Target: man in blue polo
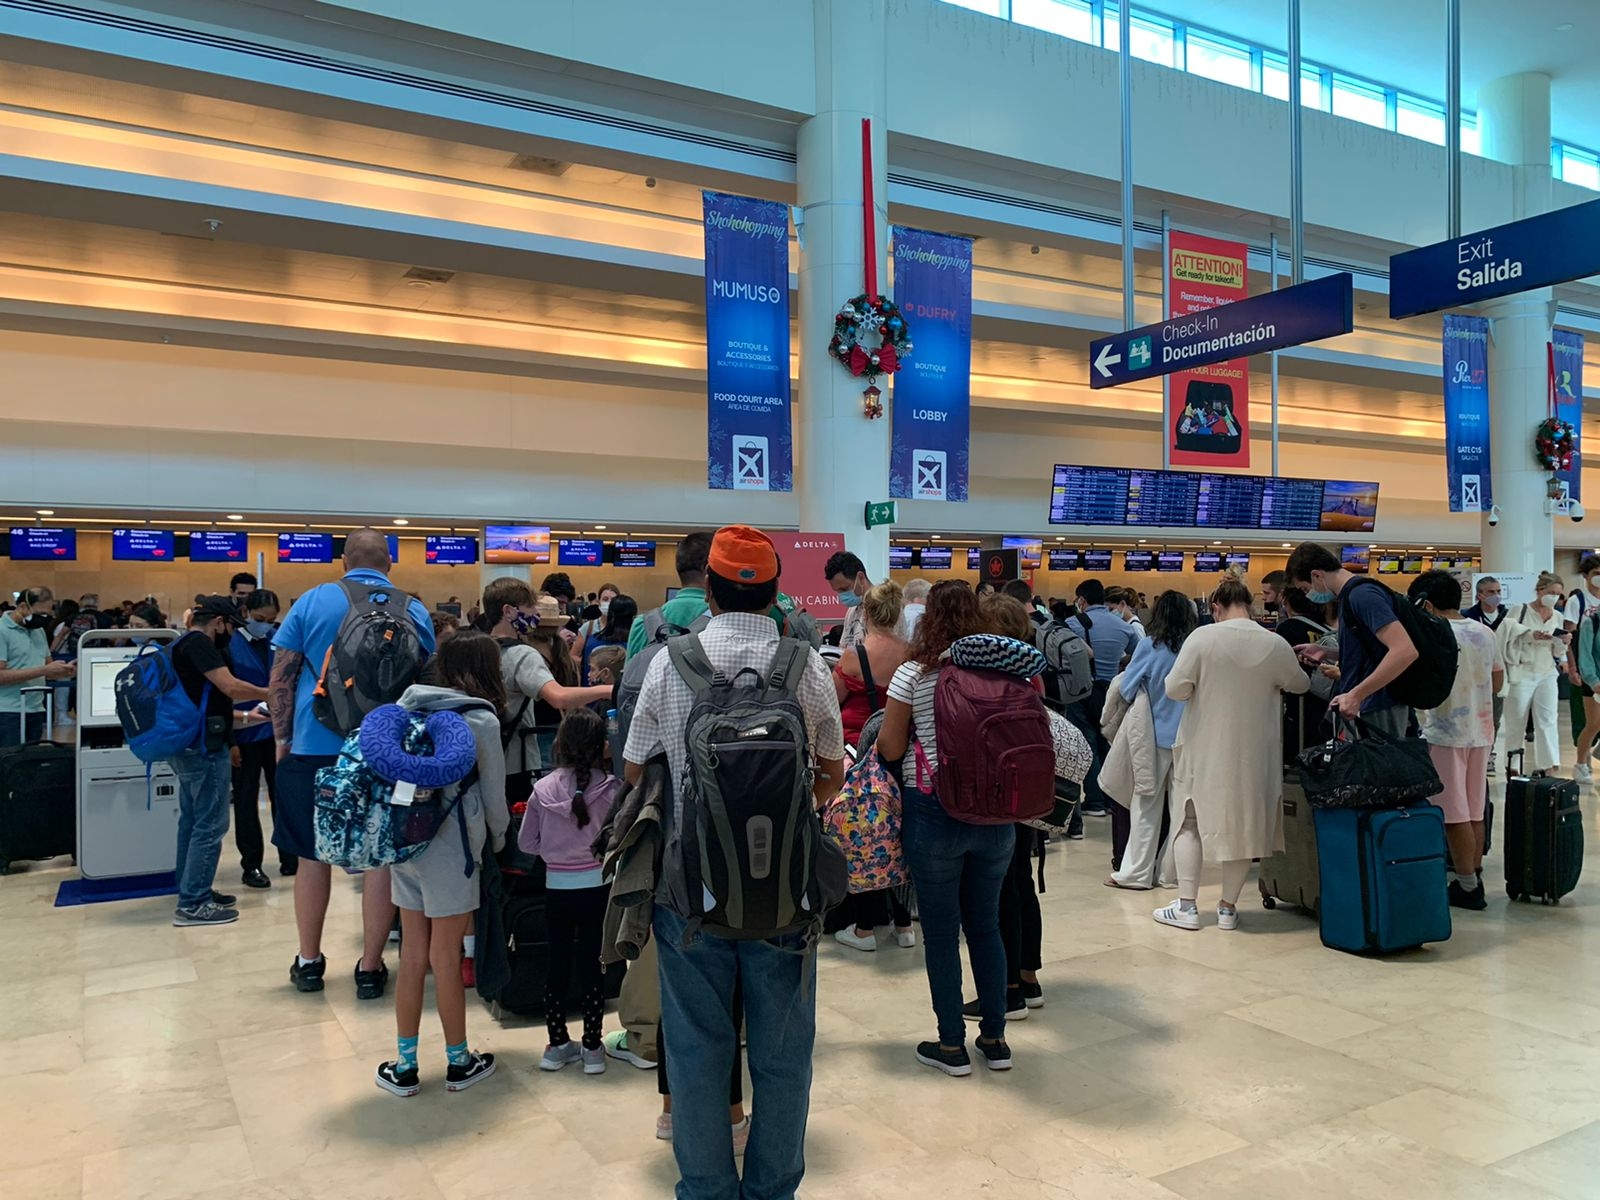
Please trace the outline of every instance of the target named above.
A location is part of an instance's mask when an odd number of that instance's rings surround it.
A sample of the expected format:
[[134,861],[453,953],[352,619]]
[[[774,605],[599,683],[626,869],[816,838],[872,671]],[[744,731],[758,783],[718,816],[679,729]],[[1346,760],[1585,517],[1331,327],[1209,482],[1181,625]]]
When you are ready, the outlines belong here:
[[1110,612],[1105,603],[1106,589],[1098,579],[1080,581],[1076,589],[1078,615],[1068,620],[1068,626],[1089,644],[1093,657],[1093,691],[1082,703],[1083,715],[1094,752],[1095,765],[1085,782],[1082,810],[1088,814],[1103,816],[1110,814],[1110,802],[1098,785],[1099,768],[1109,750],[1109,743],[1101,731],[1102,712],[1111,680],[1118,674],[1138,643],[1139,634],[1136,628]]
[[[351,604],[342,583],[330,582],[311,589],[294,603],[273,641],[274,655],[269,693],[278,754],[278,802],[272,841],[281,854],[300,860],[295,875],[295,907],[299,949],[289,977],[298,991],[322,991],[326,966],[320,943],[331,893],[331,867],[317,860],[313,819],[316,771],[335,762],[344,741],[341,735],[321,723],[313,712],[313,695],[327,655]],[[363,954],[354,971],[358,999],[378,999],[384,994],[388,972],[382,956],[395,915],[387,868],[366,873],[363,883]],[[356,584],[392,586],[387,574],[391,564],[385,534],[363,527],[347,536],[344,553],[345,580]],[[428,656],[436,644],[429,612],[418,600],[410,599],[406,611]]]

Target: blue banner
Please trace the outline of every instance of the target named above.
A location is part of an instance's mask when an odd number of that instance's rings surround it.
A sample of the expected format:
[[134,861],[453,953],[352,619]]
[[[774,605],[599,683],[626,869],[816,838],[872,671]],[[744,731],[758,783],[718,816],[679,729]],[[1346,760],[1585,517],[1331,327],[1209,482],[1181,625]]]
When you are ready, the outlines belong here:
[[1571,470],[1556,473],[1565,485],[1569,499],[1581,502],[1581,473],[1583,370],[1584,339],[1580,333],[1557,329],[1552,334],[1556,415],[1572,425],[1575,435]]
[[1443,364],[1449,509],[1453,512],[1484,512],[1492,505],[1489,392],[1487,366],[1488,321],[1482,317],[1446,314],[1443,320]]
[[964,502],[968,499],[972,301],[972,239],[893,226],[894,296],[908,323],[914,350],[894,377],[889,497]]
[[708,434],[708,487],[718,489],[792,492],[794,488],[791,413],[788,237],[789,219],[786,204],[704,191],[703,195],[707,326]]

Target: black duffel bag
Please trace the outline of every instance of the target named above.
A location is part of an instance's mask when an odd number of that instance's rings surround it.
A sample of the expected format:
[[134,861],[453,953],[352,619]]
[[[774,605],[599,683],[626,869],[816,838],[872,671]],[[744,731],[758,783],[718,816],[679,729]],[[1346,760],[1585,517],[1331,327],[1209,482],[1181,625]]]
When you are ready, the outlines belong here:
[[1358,719],[1351,721],[1330,711],[1334,734],[1325,742],[1305,749],[1299,756],[1300,780],[1310,804],[1317,808],[1397,808],[1424,801],[1444,790],[1432,760],[1426,740],[1416,736],[1396,739]]

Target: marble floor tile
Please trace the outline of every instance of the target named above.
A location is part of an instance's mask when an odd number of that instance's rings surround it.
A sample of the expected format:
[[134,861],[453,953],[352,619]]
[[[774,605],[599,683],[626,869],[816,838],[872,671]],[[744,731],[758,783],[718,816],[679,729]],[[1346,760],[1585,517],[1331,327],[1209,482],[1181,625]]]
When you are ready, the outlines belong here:
[[206,1132],[193,1138],[155,1141],[84,1157],[82,1168],[82,1200],[164,1200],[190,1197],[224,1185],[243,1186],[254,1179],[241,1128],[233,1126]]
[[1321,1047],[1333,1041],[1384,1028],[1383,1024],[1334,1005],[1297,995],[1282,997],[1229,1010],[1228,1015]]
[[184,957],[160,960],[145,961],[112,967],[95,968],[85,971],[84,996],[90,998],[193,982],[198,978],[192,958]]
[[1424,1146],[1440,1150],[1477,1165],[1486,1166],[1553,1139],[1557,1130],[1480,1101],[1432,1088],[1424,1088],[1365,1109],[1362,1113],[1369,1121]]
[[82,1165],[77,1157],[14,1170],[0,1169],[0,1196],[25,1198],[29,1200],[82,1200]]
[[1053,1132],[1058,1131],[1141,1176],[1151,1177],[1249,1145],[1240,1137],[1189,1112],[1142,1097],[1085,1112],[1051,1123],[1047,1128]]
[[62,1031],[0,1041],[0,1076],[8,1077],[40,1071],[72,1071],[83,1065],[83,1037],[81,1032]]
[[1547,1190],[1555,1195],[1575,1198],[1600,1193],[1600,1122],[1594,1122],[1502,1160],[1496,1164],[1496,1170],[1503,1174]]

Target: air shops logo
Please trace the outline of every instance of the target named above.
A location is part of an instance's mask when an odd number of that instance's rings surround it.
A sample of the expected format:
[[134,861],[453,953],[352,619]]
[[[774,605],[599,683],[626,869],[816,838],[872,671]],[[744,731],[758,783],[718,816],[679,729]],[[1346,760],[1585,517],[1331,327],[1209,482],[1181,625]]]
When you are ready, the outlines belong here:
[[1524,274],[1522,261],[1509,258],[1495,259],[1492,238],[1478,240],[1464,242],[1458,245],[1457,291],[1466,291],[1519,278]]

